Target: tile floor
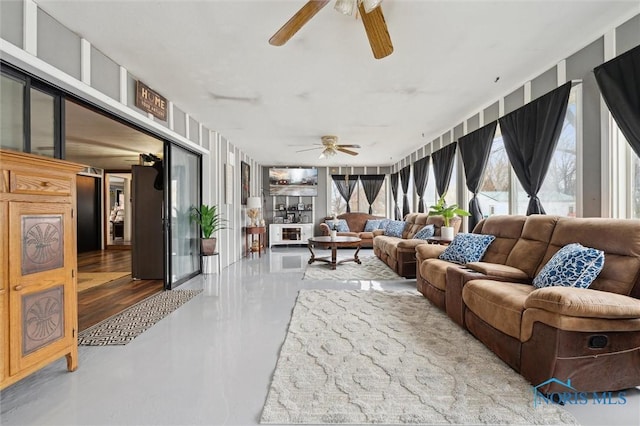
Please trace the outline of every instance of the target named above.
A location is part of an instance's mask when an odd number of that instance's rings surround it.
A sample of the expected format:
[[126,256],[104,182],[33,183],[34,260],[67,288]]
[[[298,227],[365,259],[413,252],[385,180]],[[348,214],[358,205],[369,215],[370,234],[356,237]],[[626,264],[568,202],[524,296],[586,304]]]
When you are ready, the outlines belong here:
[[[314,288],[393,290],[415,289],[415,280],[390,282],[358,281],[329,282],[300,280],[309,255],[306,248],[278,248],[268,250],[267,255],[245,259],[223,270],[221,275],[213,274],[198,277],[185,284],[182,288],[204,288],[203,293],[184,305],[129,344],[121,347],[80,347],[80,368],[74,373],[66,373],[64,359],[56,362],[3,391],[0,402],[0,424],[8,425],[257,425],[298,290]],[[640,391],[633,389],[628,392],[626,405],[604,406],[591,404],[567,407],[583,425],[640,425]],[[361,255],[372,254],[370,250]]]

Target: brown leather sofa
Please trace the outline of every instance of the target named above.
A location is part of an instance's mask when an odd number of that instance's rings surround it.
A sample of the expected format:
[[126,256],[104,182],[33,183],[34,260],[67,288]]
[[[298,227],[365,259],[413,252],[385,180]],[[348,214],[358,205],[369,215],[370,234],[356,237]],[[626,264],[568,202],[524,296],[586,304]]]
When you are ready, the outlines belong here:
[[[565,383],[569,378],[576,391],[591,392],[615,391],[640,386],[640,220],[622,220],[599,218],[570,218],[542,215],[527,216],[494,216],[480,222],[472,232],[496,236],[481,261],[464,265],[453,264],[436,258],[446,247],[427,245],[416,247],[416,254],[419,264],[417,282],[418,290],[437,306],[445,310],[451,319],[464,327],[535,386],[550,381],[538,390],[547,393],[568,391],[552,377]],[[573,242],[604,251],[605,261],[602,271],[588,289],[558,286],[535,289],[531,281],[559,249]]]
[[[373,247],[375,255],[382,260],[399,275],[406,278],[416,278],[416,246],[427,243],[425,240],[413,239],[414,235],[425,226],[430,224],[434,225],[435,236],[440,236],[440,229],[444,224],[442,216],[429,216],[428,213],[411,213],[405,216],[404,220],[406,224],[401,238],[391,236],[383,235],[384,231],[376,232],[373,243]],[[462,222],[460,217],[452,218],[449,225],[454,228],[454,232],[458,231]]]
[[[350,232],[338,232],[337,236],[352,236],[361,238],[361,247],[366,248],[371,248],[373,243],[374,232],[364,232],[365,227],[367,220],[378,220],[385,219],[384,217],[376,216],[360,212],[349,212],[351,213],[346,213],[336,216],[337,219],[343,219],[347,222]],[[320,225],[321,234],[324,236],[330,235],[330,227],[323,221]],[[324,220],[331,220],[333,217],[328,217]],[[383,232],[381,229],[379,232]]]

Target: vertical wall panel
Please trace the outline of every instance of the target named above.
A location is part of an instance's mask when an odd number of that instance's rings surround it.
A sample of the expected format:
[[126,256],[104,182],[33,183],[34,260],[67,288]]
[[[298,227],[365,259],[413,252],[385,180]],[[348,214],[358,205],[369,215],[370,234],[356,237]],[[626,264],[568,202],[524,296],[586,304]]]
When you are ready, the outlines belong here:
[[496,120],[500,117],[499,114],[499,102],[495,102],[495,103],[488,107],[484,110],[484,121],[483,125],[487,125],[486,124]]
[[80,52],[80,37],[62,25],[42,10],[38,8],[37,43],[37,53],[39,58],[52,65],[73,77],[79,80],[81,63]]
[[464,135],[464,127],[463,123],[461,123],[454,128],[454,133],[453,140],[456,141],[461,137]]
[[193,117],[189,116],[189,139],[197,144],[199,144],[199,123]]
[[480,128],[479,121],[479,114],[476,114],[467,120],[467,133],[470,133]]
[[[182,136],[186,136],[186,116],[185,112],[181,110],[181,109],[174,105],[173,111],[174,115],[174,131]],[[225,145],[223,142],[223,146]],[[227,157],[222,157],[225,158]]]
[[23,20],[24,22],[23,4],[23,0],[0,0],[0,37],[18,47],[23,48]]
[[91,86],[108,96],[116,100],[119,100],[120,92],[120,68],[118,64],[113,61],[108,57],[98,50],[93,47],[91,49]]
[[556,66],[551,68],[542,74],[531,81],[531,99],[533,100],[553,90],[558,87],[557,76],[557,70]]
[[601,216],[601,137],[600,94],[592,69],[604,61],[604,39],[601,38],[591,44],[570,57],[566,59],[567,80],[579,79],[583,80],[583,161],[582,165],[583,175],[583,217],[589,217]]
[[635,47],[640,45],[640,13],[616,29],[616,54],[619,55]]

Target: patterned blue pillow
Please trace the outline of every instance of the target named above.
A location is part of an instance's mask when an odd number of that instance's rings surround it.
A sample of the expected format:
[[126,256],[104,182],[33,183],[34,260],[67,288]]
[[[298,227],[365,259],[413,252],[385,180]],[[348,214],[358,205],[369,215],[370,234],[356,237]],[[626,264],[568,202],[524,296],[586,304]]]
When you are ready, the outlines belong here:
[[406,224],[406,222],[397,220],[390,220],[387,224],[384,231],[384,235],[388,236],[397,237],[401,238]]
[[[345,219],[337,219],[335,222],[337,232],[350,232],[350,230],[347,223]],[[334,223],[333,219],[328,219],[324,221],[329,227],[330,229],[334,229],[333,227]]]
[[534,279],[533,284],[536,288],[540,288],[552,286],[562,286],[583,288],[587,288],[595,279],[603,268],[605,259],[604,252],[600,250],[585,247],[578,243],[573,243],[565,246],[555,253]]
[[416,239],[421,239],[425,240],[434,236],[435,230],[434,224],[430,224],[425,226],[415,234],[413,238]]
[[364,232],[372,232],[375,230],[380,228],[380,225],[382,221],[381,219],[377,220],[373,219],[368,219],[370,220],[367,220],[365,225]]
[[380,229],[384,230],[389,222],[391,220],[389,219],[381,219],[380,224],[378,229]]
[[494,235],[466,233],[460,233],[456,235],[451,243],[439,257],[440,259],[456,263],[463,264],[480,261],[488,247],[495,238]]

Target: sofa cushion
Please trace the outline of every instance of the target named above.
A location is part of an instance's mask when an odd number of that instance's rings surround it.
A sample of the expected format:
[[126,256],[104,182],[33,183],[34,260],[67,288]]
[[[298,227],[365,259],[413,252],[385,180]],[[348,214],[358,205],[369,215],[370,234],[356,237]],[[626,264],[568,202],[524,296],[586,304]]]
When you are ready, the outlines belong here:
[[524,225],[528,216],[516,215],[495,215],[482,220],[473,231],[473,233],[494,235],[496,238],[491,244],[483,257],[483,261],[495,264],[505,264],[508,257],[513,248],[521,236]]
[[472,262],[465,265],[466,267],[489,276],[496,277],[505,278],[518,281],[527,281],[529,278],[525,272],[517,268],[510,266],[492,263],[482,262]]
[[434,236],[435,232],[435,226],[432,224],[425,226],[412,237],[415,239],[420,239],[425,240]]
[[536,289],[532,285],[480,279],[467,282],[463,289],[463,300],[467,308],[492,327],[516,339],[520,339],[521,320],[525,302],[530,293]]
[[567,245],[554,254],[554,255],[534,278],[533,283],[536,288],[540,288],[552,286],[560,286],[586,288],[592,283],[603,268],[605,259],[604,252],[600,250],[585,247],[578,243],[573,243]]
[[535,290],[529,294],[525,302],[525,308],[537,308],[559,314],[579,317],[602,318],[640,318],[640,300],[634,298],[613,293],[587,289],[560,287],[549,287]]
[[391,220],[386,224],[384,235],[387,236],[396,237],[401,238],[404,229],[407,224],[403,221],[395,220]]
[[372,232],[377,229],[379,229],[382,222],[382,220],[380,219],[370,219],[366,221],[364,229],[365,232]]
[[434,258],[426,260],[419,265],[420,275],[425,279],[433,286],[443,291],[446,291],[446,281],[447,269],[450,267],[458,267],[457,265],[453,265],[449,262]]
[[481,260],[487,248],[495,238],[493,235],[458,233],[452,242],[439,257],[440,259],[462,264],[473,262],[477,262]]

